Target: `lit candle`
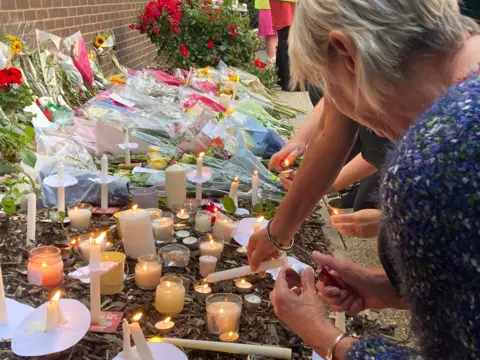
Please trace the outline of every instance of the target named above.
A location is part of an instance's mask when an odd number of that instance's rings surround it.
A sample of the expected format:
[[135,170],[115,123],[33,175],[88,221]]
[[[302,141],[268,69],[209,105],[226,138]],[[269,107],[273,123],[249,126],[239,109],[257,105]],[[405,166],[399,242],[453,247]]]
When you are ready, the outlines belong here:
[[211,287],[209,287],[208,283],[204,283],[206,284],[198,284],[194,286],[195,296],[196,298],[200,300],[204,300],[212,291]]
[[89,238],[91,245],[89,249],[90,257],[90,268],[93,270],[98,270],[100,267],[100,261],[101,245],[103,242],[106,235],[106,232],[102,232],[96,239]]
[[28,206],[27,225],[27,247],[31,246],[32,241],[35,241],[36,237],[36,196],[34,192],[33,192],[27,195]]
[[180,219],[185,220],[189,218],[190,217],[188,213],[183,209],[182,209],[178,212],[177,212],[176,216]]
[[246,293],[250,292],[252,288],[252,284],[251,283],[246,281],[243,279],[242,279],[234,283],[236,287],[238,292],[242,293]]
[[128,128],[123,128],[124,142],[125,165],[131,165],[130,153],[129,142],[130,144],[129,136],[129,132]]
[[147,208],[149,209],[145,209],[149,212],[151,220],[152,221],[158,218],[162,217],[163,213],[164,212],[160,209],[152,208]]
[[228,242],[232,237],[236,227],[236,222],[227,216],[223,214],[219,213],[216,217],[215,223],[213,227],[212,233],[215,238],[218,238]]
[[131,210],[124,211],[120,216],[119,219],[121,226],[125,254],[135,259],[144,254],[153,254],[156,252],[152,229],[152,224],[149,212],[142,209],[137,209],[137,206],[133,206]]
[[53,246],[43,246],[35,248],[30,251],[30,256],[27,268],[27,274],[29,283],[38,286],[55,287],[62,283],[63,279],[63,263],[60,249]]
[[239,178],[237,177],[235,177],[231,185],[230,191],[229,193],[229,197],[233,199],[236,205],[238,204],[237,194],[238,192],[239,182]]
[[264,217],[262,216],[257,219],[257,220],[254,224],[254,228],[253,232],[255,233],[260,230],[261,226],[262,221],[263,223]]
[[169,332],[173,329],[174,325],[174,323],[175,322],[171,321],[171,317],[167,317],[165,320],[157,322],[155,325],[155,328],[161,331],[159,332],[164,334]]
[[228,342],[234,342],[239,339],[239,334],[235,332],[231,331],[231,332],[220,334],[220,336],[219,337],[221,341]]
[[[97,274],[92,275],[90,283],[90,303],[91,323],[99,323],[101,314],[101,288],[100,273],[95,273]],[[100,245],[103,241],[107,232],[104,232],[92,242],[90,249],[90,265],[91,269],[96,270],[100,268]]]
[[175,204],[180,204],[185,202],[186,198],[186,172],[184,168],[178,164],[174,164],[165,170],[165,188],[167,199],[167,205],[171,210]]
[[288,168],[288,167],[290,164],[289,160],[287,159],[284,160],[284,165],[283,166],[284,168]]
[[155,240],[164,241],[168,241],[172,239],[174,231],[174,222],[172,218],[168,217],[160,217],[162,218],[155,219],[152,223],[153,235]]
[[256,205],[258,201],[258,194],[259,180],[258,171],[256,170],[255,169],[252,175],[252,207],[253,209]]
[[203,158],[205,154],[205,153],[202,152],[198,155],[197,160],[197,171],[196,176],[200,178],[201,176],[202,178],[203,164]]
[[[78,238],[77,239],[73,239],[70,243],[72,247],[77,246],[78,246],[78,250],[82,258],[85,262],[90,262],[90,250],[92,246],[93,243],[92,238],[95,234],[91,234],[91,237],[80,242]],[[106,243],[102,241],[100,244],[100,251],[102,252],[106,250]]]
[[4,287],[2,269],[0,265],[0,324],[7,324],[8,322],[8,315],[6,307],[6,303],[5,292]]
[[87,230],[90,226],[90,222],[92,214],[92,210],[90,206],[84,206],[81,204],[76,204],[78,205],[68,207],[68,216],[70,220],[71,227],[76,229]]
[[156,255],[147,255],[139,257],[139,258],[135,268],[135,278],[136,284],[139,288],[147,290],[155,289],[160,282],[162,269],[162,265],[160,263],[160,258]]
[[215,241],[215,240],[210,234],[207,241],[204,241],[200,243],[200,255],[203,256],[208,255],[216,257],[218,259],[220,259],[223,251],[224,247],[223,241]]
[[132,319],[134,322],[128,326],[137,350],[140,360],[154,360],[153,356],[146,340],[138,322],[143,315],[140,313],[135,315]]
[[185,289],[183,285],[183,281],[179,277],[173,276],[166,276],[161,279],[160,285],[159,283],[156,290],[155,305],[156,310],[161,313],[168,314],[175,314],[180,313],[183,309],[184,305]]
[[207,280],[210,282],[215,282],[237,278],[242,277],[253,274],[259,272],[265,272],[263,271],[271,270],[285,266],[285,258],[281,257],[275,260],[272,260],[261,263],[259,267],[256,271],[252,271],[249,265],[219,272],[213,273],[207,276]]
[[211,230],[211,227],[212,213],[208,211],[199,210],[196,215],[195,224],[195,229],[199,232],[207,232]]
[[241,306],[235,302],[229,301],[220,301],[212,303],[207,306],[207,319],[208,329],[210,333],[217,334],[221,334],[227,332],[234,331],[238,331],[239,324],[241,312]]
[[107,155],[103,154],[101,160],[101,178],[102,182],[101,187],[101,209],[103,210],[107,210],[108,208],[108,184],[106,183],[108,176],[108,159]]
[[60,313],[58,303],[61,294],[60,291],[57,291],[48,304],[47,302],[46,311],[46,327],[45,331],[48,333],[52,332],[56,330],[61,320],[60,319]]
[[200,266],[199,264],[200,269],[199,272],[202,277],[206,277],[210,274],[215,272],[216,270],[217,261],[218,261],[217,257],[209,255],[204,255],[199,257]]
[[128,324],[128,321],[124,318],[122,323],[123,337],[123,357],[128,360],[132,358],[134,355],[134,353],[132,349],[131,344],[130,338],[131,336]]
[[64,177],[64,166],[63,162],[60,162],[57,168],[57,173],[59,185],[57,188],[57,206],[58,212],[65,212],[65,198]]

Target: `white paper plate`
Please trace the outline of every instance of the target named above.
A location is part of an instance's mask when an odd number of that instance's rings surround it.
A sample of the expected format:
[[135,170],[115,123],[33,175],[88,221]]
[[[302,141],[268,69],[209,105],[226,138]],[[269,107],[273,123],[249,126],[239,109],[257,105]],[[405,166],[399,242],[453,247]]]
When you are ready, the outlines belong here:
[[89,178],[89,180],[95,183],[100,184],[108,184],[116,181],[120,179],[120,177],[108,175],[105,181],[104,181],[100,178]]
[[191,171],[187,174],[187,179],[192,182],[194,183],[198,183],[202,184],[206,182],[211,179],[213,175],[213,171],[211,168],[207,167],[203,167],[202,170],[202,176],[198,177],[197,176],[197,171],[196,169]]
[[[43,182],[47,185],[51,187],[57,188],[61,186],[60,182],[59,184],[59,179],[57,174],[44,178]],[[69,175],[64,175],[64,181],[63,186],[66,187],[72,186],[77,184],[78,180],[74,177]]]
[[[150,348],[154,359],[157,360],[188,360],[187,356],[179,349],[173,345],[159,342],[147,342]],[[123,357],[122,353],[120,353],[112,360],[128,360]],[[133,347],[134,352],[137,350]],[[138,357],[136,359],[140,360]]]
[[[254,225],[258,218],[246,218],[239,221],[236,229],[233,235],[234,240],[238,243],[243,246],[248,246],[248,242],[250,237],[253,233],[253,229]],[[260,226],[261,229],[266,228],[268,222],[267,220],[263,220]]]
[[[89,284],[90,282],[90,278],[80,278],[79,281],[83,282],[81,283]],[[124,279],[125,281],[127,276],[125,273],[124,275]]]
[[31,331],[31,325],[37,323],[44,324],[45,320],[47,303],[42,305],[25,318],[14,332],[12,339],[12,351],[19,356],[40,356],[63,351],[77,344],[86,334],[90,326],[91,317],[90,312],[83,304],[76,300],[70,299],[60,299],[58,304],[63,315],[68,321],[66,324],[59,326],[57,330],[51,333],[46,333],[43,331]]
[[[309,266],[300,261],[295,258],[289,256],[287,257],[288,261],[288,267],[293,267],[291,266],[295,264],[299,265],[304,268],[308,267]],[[280,268],[276,268],[278,269],[269,270],[266,272],[272,275],[273,280],[277,280],[276,279],[280,270]]]
[[20,303],[10,298],[6,298],[6,306],[8,317],[8,324],[0,324],[0,339],[4,340],[11,339],[14,331],[15,331],[23,320],[35,310],[33,307]]

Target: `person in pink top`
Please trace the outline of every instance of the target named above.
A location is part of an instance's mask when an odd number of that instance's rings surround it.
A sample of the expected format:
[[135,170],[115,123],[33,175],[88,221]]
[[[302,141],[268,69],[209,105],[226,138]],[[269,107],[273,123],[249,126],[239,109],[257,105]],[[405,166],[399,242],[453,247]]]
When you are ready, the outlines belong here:
[[278,37],[278,42],[276,59],[276,63],[278,70],[279,84],[283,91],[290,91],[290,75],[288,49],[288,40],[289,30],[293,20],[294,12],[295,14],[296,3],[291,1],[270,0],[270,4],[272,19],[272,24],[273,30],[277,31]]

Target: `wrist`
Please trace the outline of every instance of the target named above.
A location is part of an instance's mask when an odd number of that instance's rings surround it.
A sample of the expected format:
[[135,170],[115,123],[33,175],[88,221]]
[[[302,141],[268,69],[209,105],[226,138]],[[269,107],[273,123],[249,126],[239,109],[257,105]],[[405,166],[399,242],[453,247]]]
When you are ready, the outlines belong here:
[[278,221],[276,217],[272,220],[270,227],[270,233],[274,240],[278,245],[282,247],[286,247],[290,245],[291,244],[294,233],[290,236],[291,230],[282,226],[282,224],[284,224],[287,222],[279,221]]
[[[309,328],[308,334],[301,339],[307,344],[318,354],[323,358],[325,358],[330,348],[335,342],[339,335],[343,333],[339,328],[335,327],[333,323],[329,319],[321,322],[315,322],[313,328]],[[343,338],[339,343],[343,341]]]

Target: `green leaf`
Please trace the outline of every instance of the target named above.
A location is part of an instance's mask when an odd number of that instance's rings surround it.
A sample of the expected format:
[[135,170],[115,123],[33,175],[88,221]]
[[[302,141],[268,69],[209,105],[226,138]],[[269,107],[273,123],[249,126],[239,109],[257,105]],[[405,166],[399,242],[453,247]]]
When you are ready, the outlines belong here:
[[237,208],[236,207],[234,201],[231,197],[227,196],[224,196],[222,199],[222,203],[227,213],[231,214],[235,214]]
[[252,212],[255,214],[260,214],[264,212],[263,205],[262,203],[257,203],[253,209]]
[[2,207],[4,212],[9,215],[15,213],[16,211],[16,205],[14,200],[13,199],[6,196],[2,200]]
[[30,126],[26,126],[24,130],[26,135],[27,136],[29,140],[33,140],[35,137],[35,130]]
[[10,164],[0,163],[0,174],[11,173],[18,173],[19,171],[18,167],[15,166]]
[[23,147],[22,148],[20,151],[20,156],[23,162],[27,165],[33,168],[35,167],[36,161],[37,159],[35,153],[30,149]]

